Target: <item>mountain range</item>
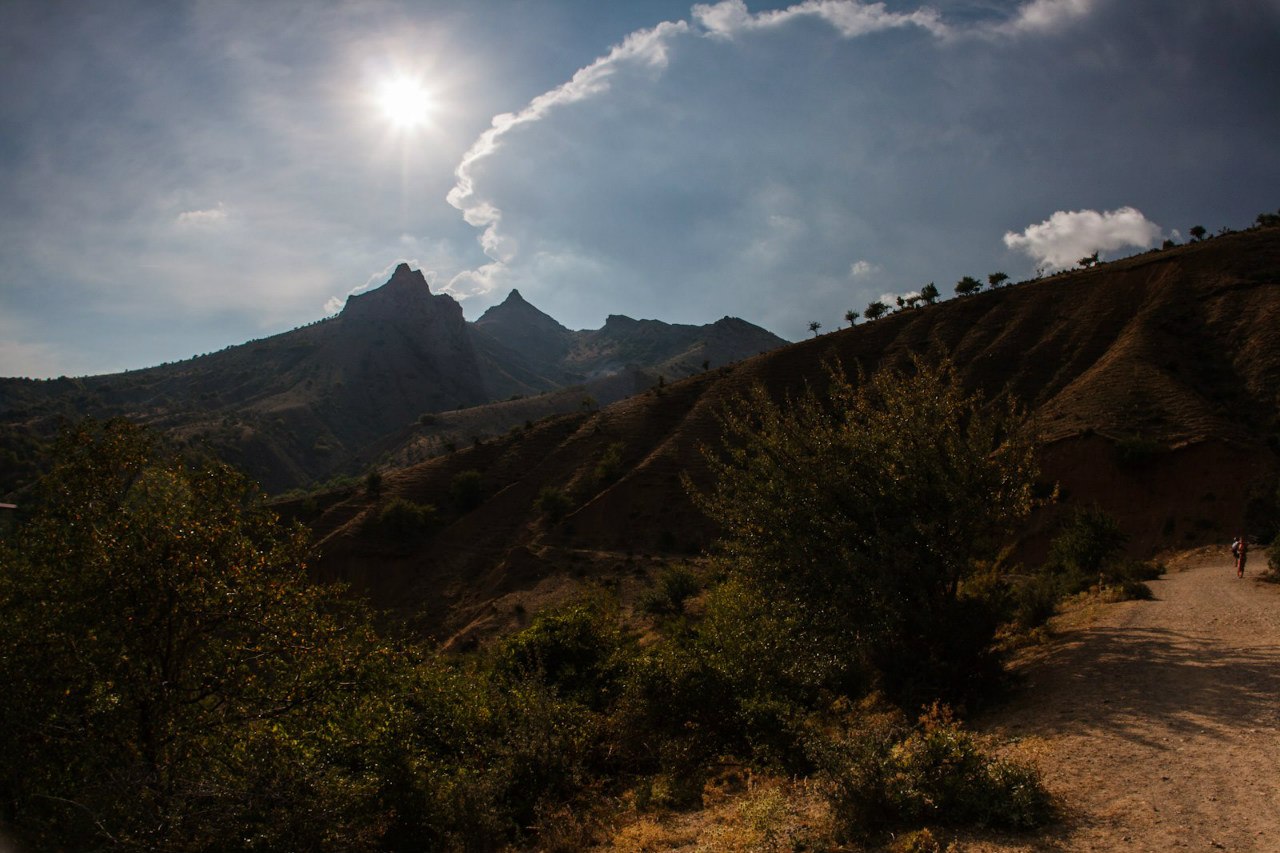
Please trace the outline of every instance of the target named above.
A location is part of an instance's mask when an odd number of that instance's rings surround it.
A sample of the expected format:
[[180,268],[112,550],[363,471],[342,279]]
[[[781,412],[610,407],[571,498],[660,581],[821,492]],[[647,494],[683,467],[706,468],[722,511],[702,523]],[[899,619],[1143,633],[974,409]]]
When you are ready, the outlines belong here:
[[[61,418],[123,416],[156,426],[180,441],[207,446],[221,457],[245,469],[273,493],[342,474],[360,474],[379,462],[424,458],[548,415],[607,404],[651,385],[752,356],[785,343],[781,338],[742,320],[727,317],[706,326],[678,325],[614,315],[599,330],[571,331],[527,302],[516,290],[472,324],[452,296],[432,293],[422,273],[402,263],[382,287],[350,296],[339,315],[297,329],[180,362],[116,374],[52,380],[0,379],[0,493],[10,492],[32,474],[33,447],[53,433]],[[486,407],[497,400],[509,405]]]

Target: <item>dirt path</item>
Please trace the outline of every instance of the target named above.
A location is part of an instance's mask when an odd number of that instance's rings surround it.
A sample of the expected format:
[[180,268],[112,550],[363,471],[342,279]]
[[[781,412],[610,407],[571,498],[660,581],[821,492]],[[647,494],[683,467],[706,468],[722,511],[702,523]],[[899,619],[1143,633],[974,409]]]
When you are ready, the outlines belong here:
[[[1028,681],[1018,700],[995,716],[989,728],[1004,738],[1022,738],[1019,748],[1037,759],[1050,789],[1062,799],[1068,811],[1063,826],[1048,839],[963,844],[971,851],[1162,851],[1177,850],[1280,851],[1280,588],[1249,579],[1237,580],[1227,554],[1189,558],[1151,586],[1157,600],[1108,605],[1087,626],[1067,632],[1048,655],[1024,668]],[[1256,577],[1266,558],[1256,550],[1251,556],[1250,573]]]

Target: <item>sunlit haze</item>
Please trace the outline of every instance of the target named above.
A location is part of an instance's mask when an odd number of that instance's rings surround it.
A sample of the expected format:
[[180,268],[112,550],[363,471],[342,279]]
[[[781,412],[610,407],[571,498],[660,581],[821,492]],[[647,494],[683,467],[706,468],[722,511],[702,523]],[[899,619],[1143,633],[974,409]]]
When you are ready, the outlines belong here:
[[386,79],[377,87],[376,102],[383,116],[391,125],[401,130],[411,130],[425,124],[430,118],[434,102],[433,96],[419,81],[407,76],[399,76]]

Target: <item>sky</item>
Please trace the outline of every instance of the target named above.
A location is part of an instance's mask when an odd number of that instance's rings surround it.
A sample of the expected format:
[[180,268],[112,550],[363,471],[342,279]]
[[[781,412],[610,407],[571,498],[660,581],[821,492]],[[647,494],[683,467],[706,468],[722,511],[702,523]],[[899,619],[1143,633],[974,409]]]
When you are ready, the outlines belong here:
[[556,0],[99,0],[0,1],[0,375],[43,377],[106,373],[175,361],[304,325],[339,311],[347,295],[381,284],[401,260],[424,272],[434,292],[450,292],[473,321],[513,289],[572,329],[601,327],[609,313],[692,324],[736,315],[792,340],[842,325],[845,311],[934,282],[948,296],[959,277],[1003,271],[1016,280],[1065,267],[1096,250],[1105,261],[1185,237],[1192,226],[1241,228],[1280,205],[1280,0],[1007,0],[724,2]]

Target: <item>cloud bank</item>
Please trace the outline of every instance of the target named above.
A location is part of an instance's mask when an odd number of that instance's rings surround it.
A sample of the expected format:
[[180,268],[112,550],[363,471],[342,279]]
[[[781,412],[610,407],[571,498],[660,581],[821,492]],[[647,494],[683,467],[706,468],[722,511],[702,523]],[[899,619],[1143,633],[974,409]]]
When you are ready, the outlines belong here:
[[1095,251],[1112,251],[1127,248],[1150,248],[1160,241],[1161,229],[1134,207],[1125,207],[1101,213],[1093,210],[1058,211],[1045,221],[1028,226],[1022,233],[1007,232],[1003,239],[1009,249],[1024,253],[1049,269],[1067,269]]

